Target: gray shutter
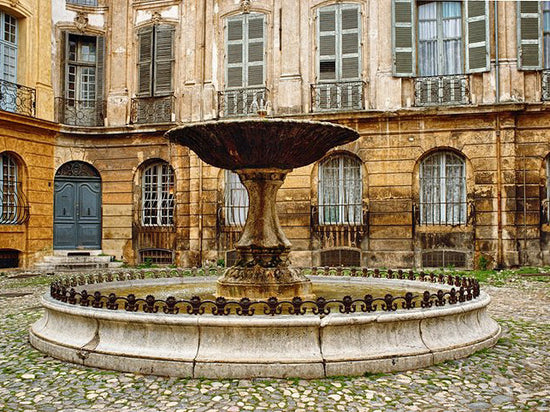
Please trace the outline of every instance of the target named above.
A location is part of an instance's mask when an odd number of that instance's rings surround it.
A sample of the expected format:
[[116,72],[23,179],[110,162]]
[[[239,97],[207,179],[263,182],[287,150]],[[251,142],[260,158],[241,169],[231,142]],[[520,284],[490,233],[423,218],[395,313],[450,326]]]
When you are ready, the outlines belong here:
[[154,95],[156,96],[169,94],[173,91],[172,87],[173,69],[174,55],[173,48],[175,27],[171,25],[160,25],[155,27],[155,38],[154,51],[155,55],[154,64]]
[[465,5],[466,25],[466,34],[465,38],[466,48],[466,71],[470,73],[490,71],[490,58],[489,23],[488,23],[489,9],[488,0],[467,0]]
[[393,74],[397,77],[413,77],[416,73],[416,49],[415,45],[414,16],[415,16],[414,9],[415,2],[412,0],[392,0],[392,29],[393,63]]
[[104,66],[105,44],[103,35],[96,38],[96,54],[97,52],[96,61],[96,101],[100,102],[104,100],[104,76],[105,70]]
[[62,96],[67,99],[68,93],[67,89],[68,85],[68,66],[67,68],[69,57],[69,32],[62,32],[60,49],[62,50],[62,60],[60,66],[61,70],[62,88],[63,92]]
[[243,15],[234,18],[228,19],[226,29],[226,88],[239,88],[243,87],[243,79],[244,57],[243,49],[244,43],[244,32]]
[[147,27],[140,30],[138,34],[139,41],[138,50],[139,54],[138,67],[138,94],[141,96],[152,96],[152,67],[153,53],[152,49],[153,45],[153,27]]
[[355,80],[360,78],[360,10],[358,5],[347,5],[341,8],[340,16],[341,20],[340,30],[341,36],[340,49],[341,57],[341,67],[340,80]]
[[247,85],[248,87],[264,85],[264,70],[265,66],[264,61],[265,51],[264,42],[265,36],[264,31],[265,23],[264,16],[259,14],[249,14],[248,17],[248,34],[247,32],[248,44],[244,46],[247,47]]
[[318,10],[318,65],[318,81],[333,81],[337,79],[336,60],[337,51],[336,42],[336,8],[333,6],[329,6]]
[[518,69],[523,70],[538,70],[542,69],[542,38],[541,19],[542,13],[540,1],[517,1],[517,28],[518,60]]

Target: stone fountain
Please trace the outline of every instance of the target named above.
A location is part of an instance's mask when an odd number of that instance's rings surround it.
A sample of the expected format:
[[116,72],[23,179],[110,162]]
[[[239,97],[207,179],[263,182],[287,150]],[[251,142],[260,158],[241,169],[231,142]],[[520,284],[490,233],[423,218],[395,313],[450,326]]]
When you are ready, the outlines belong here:
[[236,246],[239,257],[236,265],[227,269],[223,277],[218,280],[218,295],[230,298],[268,298],[274,295],[281,298],[312,297],[311,281],[289,266],[288,256],[291,245],[280,225],[276,209],[276,196],[287,174],[292,170],[318,161],[332,148],[356,140],[359,136],[357,132],[347,127],[325,122],[271,119],[234,121],[213,121],[183,126],[170,130],[165,136],[172,142],[189,147],[205,162],[215,167],[232,170],[238,174],[249,195],[249,211],[242,235]]

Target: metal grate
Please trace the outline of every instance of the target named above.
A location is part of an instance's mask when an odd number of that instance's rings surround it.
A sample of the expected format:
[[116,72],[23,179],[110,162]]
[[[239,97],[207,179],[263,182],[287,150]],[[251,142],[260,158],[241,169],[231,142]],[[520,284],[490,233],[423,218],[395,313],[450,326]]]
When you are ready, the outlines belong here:
[[171,250],[159,249],[145,249],[139,251],[139,259],[140,263],[149,263],[153,264],[166,265],[173,264],[174,259],[174,255]]
[[131,115],[132,123],[137,124],[148,124],[169,123],[175,121],[175,97],[172,95],[162,97],[153,97],[133,98],[131,102]]
[[319,83],[311,85],[312,111],[347,110],[360,110],[364,108],[364,94],[365,82],[361,81],[356,81],[352,82]]
[[450,251],[446,251],[443,250],[439,251],[431,251],[422,253],[422,267],[444,267],[448,266],[459,267],[466,267],[466,254],[462,252]]
[[418,106],[457,105],[465,105],[470,103],[470,96],[467,76],[461,75],[446,75],[442,76],[419,77],[415,79],[414,83],[415,91],[415,105]]
[[361,266],[361,254],[359,250],[347,249],[335,249],[333,250],[329,250],[321,251],[321,266],[338,267],[336,266],[357,267]]
[[267,110],[268,102],[268,88],[242,88],[240,89],[227,90],[218,93],[218,115],[221,117],[229,117],[255,115],[263,110]]
[[104,122],[106,107],[106,102],[104,101],[67,99],[61,98],[56,98],[57,121],[66,125],[92,127],[104,126]]
[[19,265],[19,251],[15,250],[0,250],[0,268],[17,268]]

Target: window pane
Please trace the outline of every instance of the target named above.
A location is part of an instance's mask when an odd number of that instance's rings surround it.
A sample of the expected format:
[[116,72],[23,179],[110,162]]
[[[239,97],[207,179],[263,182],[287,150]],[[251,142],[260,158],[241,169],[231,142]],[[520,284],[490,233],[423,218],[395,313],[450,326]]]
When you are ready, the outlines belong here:
[[239,177],[236,173],[229,171],[225,171],[225,190],[224,194],[225,200],[225,225],[231,225],[244,226],[248,214],[249,202],[248,194]]

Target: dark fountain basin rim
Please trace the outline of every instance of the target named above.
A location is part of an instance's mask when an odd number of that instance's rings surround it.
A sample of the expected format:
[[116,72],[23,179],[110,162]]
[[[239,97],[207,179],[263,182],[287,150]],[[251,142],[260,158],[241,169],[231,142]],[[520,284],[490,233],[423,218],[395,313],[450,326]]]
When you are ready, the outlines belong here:
[[[407,292],[399,297],[387,294],[383,297],[374,297],[368,294],[361,298],[345,296],[341,299],[326,299],[320,296],[313,300],[308,300],[297,297],[290,300],[280,300],[274,297],[263,300],[252,300],[245,297],[239,300],[229,300],[219,296],[214,300],[202,299],[196,296],[189,299],[177,299],[171,296],[165,299],[156,299],[151,294],[142,299],[132,294],[125,296],[119,296],[114,293],[104,295],[99,291],[89,293],[80,286],[131,280],[145,279],[146,271],[127,273],[123,272],[70,277],[53,282],[50,287],[50,295],[52,299],[72,305],[97,309],[118,310],[129,312],[160,313],[169,314],[235,316],[270,315],[327,315],[333,312],[344,314],[354,314],[380,311],[387,312],[394,312],[398,310],[426,309],[462,303],[481,297],[479,283],[476,279],[455,275],[432,274],[397,271],[390,271],[383,273],[377,270],[372,272],[364,271],[354,272],[350,278],[382,278],[398,280],[427,282],[445,285],[447,290],[416,292]],[[185,276],[185,271],[172,270],[156,273],[155,278],[171,278]]]

